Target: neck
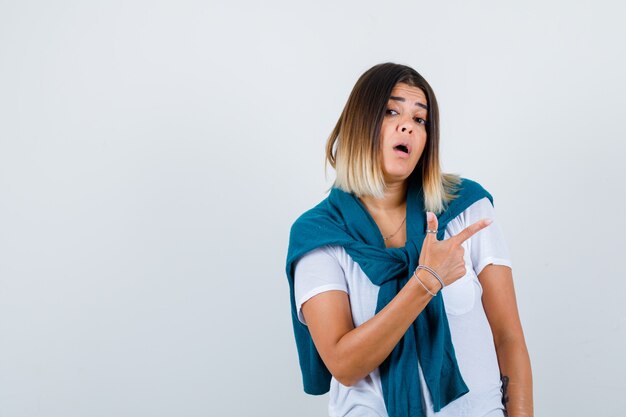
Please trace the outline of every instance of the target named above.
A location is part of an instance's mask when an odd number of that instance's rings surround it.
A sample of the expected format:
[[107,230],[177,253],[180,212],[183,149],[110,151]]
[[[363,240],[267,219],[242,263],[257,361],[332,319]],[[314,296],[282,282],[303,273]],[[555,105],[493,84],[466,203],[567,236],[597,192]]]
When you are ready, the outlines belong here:
[[402,182],[387,184],[386,190],[383,198],[375,198],[370,196],[360,197],[360,199],[366,207],[371,213],[389,212],[397,210],[404,207],[406,203],[407,181],[402,181]]

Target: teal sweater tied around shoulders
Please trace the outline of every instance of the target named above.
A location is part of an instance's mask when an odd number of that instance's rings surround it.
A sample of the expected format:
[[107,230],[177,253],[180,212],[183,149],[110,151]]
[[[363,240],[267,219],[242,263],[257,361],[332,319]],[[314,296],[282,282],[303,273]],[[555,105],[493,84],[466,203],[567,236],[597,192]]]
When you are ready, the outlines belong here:
[[[332,189],[328,197],[298,218],[291,228],[286,267],[290,290],[292,319],[305,393],[319,395],[329,391],[331,374],[319,356],[307,327],[298,320],[294,295],[294,267],[297,260],[312,250],[325,245],[341,245],[372,282],[380,287],[377,302],[376,313],[386,306],[409,280],[418,264],[427,224],[421,177],[417,176],[409,181],[407,193],[407,241],[404,248],[386,248],[380,231],[365,207],[356,196],[336,188]],[[390,417],[420,417],[424,415],[418,368],[419,361],[431,396],[435,412],[469,391],[460,373],[455,354],[442,296],[433,297],[389,355],[379,367],[385,404]],[[438,239],[442,241],[447,223],[475,202],[487,196],[493,205],[493,197],[477,182],[462,178],[456,197],[448,206],[446,210],[438,215]]]

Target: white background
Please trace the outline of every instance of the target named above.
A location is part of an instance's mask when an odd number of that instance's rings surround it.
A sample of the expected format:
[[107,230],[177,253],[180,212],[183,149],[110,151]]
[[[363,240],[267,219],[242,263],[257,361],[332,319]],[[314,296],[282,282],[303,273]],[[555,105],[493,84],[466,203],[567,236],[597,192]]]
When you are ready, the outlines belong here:
[[624,245],[624,182],[626,83],[624,8],[618,1],[430,2],[305,2],[107,1],[0,1],[0,417],[199,416],[325,416],[328,397],[308,397],[302,391],[289,313],[288,288],[284,268],[289,227],[299,214],[323,199],[333,177],[324,175],[324,144],[359,74],[377,63],[389,61],[412,65],[430,82],[439,98],[442,118],[442,168],[477,181],[493,194],[496,211],[511,251],[520,311],[532,360],[537,416],[622,416],[626,405]]

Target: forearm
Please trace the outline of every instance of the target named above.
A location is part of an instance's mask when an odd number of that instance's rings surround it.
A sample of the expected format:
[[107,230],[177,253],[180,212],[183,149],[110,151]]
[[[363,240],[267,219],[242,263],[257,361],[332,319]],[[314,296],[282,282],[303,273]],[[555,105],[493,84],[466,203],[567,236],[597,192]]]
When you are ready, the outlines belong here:
[[[346,385],[351,385],[371,372],[385,360],[410,326],[426,306],[432,297],[413,276],[402,289],[382,310],[369,320],[344,335],[338,342],[334,351],[336,356],[335,361],[339,368],[336,377]],[[436,280],[423,271],[418,271],[418,275],[421,280],[433,293],[439,289],[439,284],[430,280]]]
[[512,339],[496,342],[496,350],[501,373],[503,381],[503,400],[507,411],[508,417],[533,417],[533,411],[532,373],[528,352],[523,337],[520,338]]

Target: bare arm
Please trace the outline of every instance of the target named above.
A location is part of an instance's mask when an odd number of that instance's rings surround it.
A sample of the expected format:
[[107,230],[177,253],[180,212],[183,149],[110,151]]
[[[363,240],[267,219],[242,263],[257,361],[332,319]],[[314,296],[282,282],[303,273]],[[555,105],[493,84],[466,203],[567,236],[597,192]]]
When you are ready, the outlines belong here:
[[503,380],[508,382],[502,385],[505,389],[504,393],[505,404],[509,417],[533,417],[533,406],[532,375],[530,361],[518,312],[511,269],[507,266],[491,264],[485,267],[478,276],[483,288],[482,302],[493,334],[500,370]]
[[[385,307],[368,321],[355,328],[352,319],[349,299],[346,293],[339,291],[327,291],[313,297],[304,303],[301,308],[317,350],[328,369],[338,381],[347,386],[352,385],[378,367],[387,357],[432,297],[417,280],[414,276]],[[435,234],[428,234],[423,244],[419,263],[433,268],[442,278],[447,285],[465,275],[462,243],[491,222],[481,220],[469,226],[457,235],[443,241],[437,241]],[[440,290],[440,284],[434,277],[424,270],[419,270],[417,276],[433,294]],[[428,229],[437,230],[437,219],[433,216],[428,222]]]
[[[342,291],[329,291],[316,295],[302,305],[302,310],[316,347],[322,359],[335,378],[344,385],[351,386],[379,366],[390,353],[412,323],[432,298],[413,277],[388,305],[368,321],[355,328],[352,319],[348,295]],[[430,277],[423,271],[418,271],[419,277],[434,293],[440,286],[434,277]]]

